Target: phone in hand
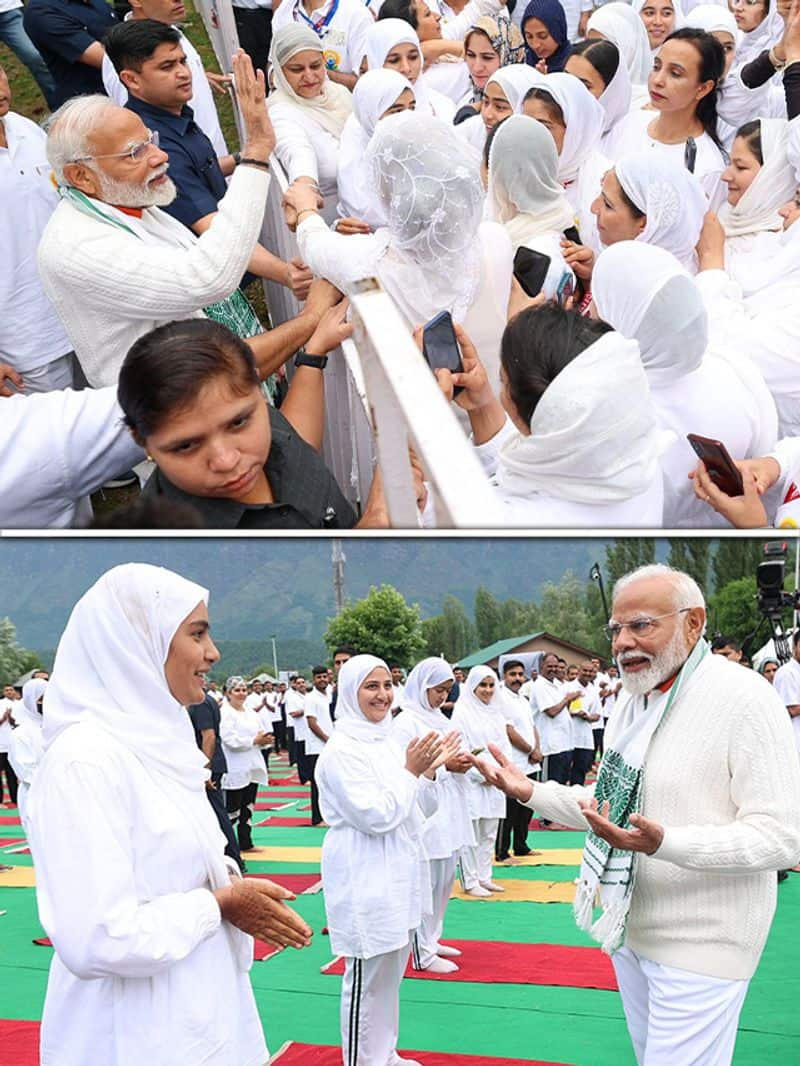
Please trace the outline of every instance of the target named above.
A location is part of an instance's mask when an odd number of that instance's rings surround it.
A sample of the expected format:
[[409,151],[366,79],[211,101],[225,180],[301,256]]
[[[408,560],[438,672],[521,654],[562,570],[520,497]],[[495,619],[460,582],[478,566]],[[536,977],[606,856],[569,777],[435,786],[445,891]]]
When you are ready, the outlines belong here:
[[565,271],[562,275],[557,288],[556,295],[556,301],[559,307],[564,308],[569,298],[573,296],[575,289],[573,274],[569,271]]
[[535,297],[541,292],[551,263],[551,258],[543,253],[535,251],[524,246],[520,246],[515,255],[513,265],[513,273],[525,293],[530,297]]
[[[453,373],[463,373],[461,355],[450,312],[445,310],[437,314],[423,328],[423,354],[432,370],[446,369]],[[464,390],[461,385],[454,388],[454,397]]]
[[723,442],[695,434],[688,434],[687,439],[695,452],[705,465],[709,475],[716,486],[723,492],[732,497],[744,495],[744,487],[741,473],[735,465]]

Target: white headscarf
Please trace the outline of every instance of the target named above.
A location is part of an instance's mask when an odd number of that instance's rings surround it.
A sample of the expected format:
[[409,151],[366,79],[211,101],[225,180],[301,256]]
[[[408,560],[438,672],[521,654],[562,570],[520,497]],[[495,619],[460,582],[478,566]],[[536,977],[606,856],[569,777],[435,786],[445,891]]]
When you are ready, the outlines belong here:
[[728,238],[782,229],[783,221],[777,210],[791,199],[797,187],[797,178],[787,155],[789,136],[789,121],[777,118],[760,118],[763,165],[750,185],[735,206],[726,201],[719,210],[719,217]]
[[544,87],[545,76],[526,64],[513,64],[508,66],[500,68],[491,75],[486,84],[486,89],[490,83],[496,83],[502,90],[515,115],[522,113],[524,99],[528,91],[535,87]]
[[369,70],[375,70],[383,67],[387,56],[392,49],[401,43],[414,44],[422,53],[418,36],[413,27],[403,19],[390,18],[376,21],[368,30],[366,36],[366,55]]
[[684,24],[693,28],[697,28],[709,33],[720,32],[727,32],[732,36],[737,50],[742,39],[742,34],[737,25],[733,15],[725,3],[703,3],[692,8],[687,16]]
[[358,692],[365,679],[375,668],[382,667],[391,676],[388,666],[382,659],[371,655],[357,655],[348,660],[340,669],[337,685],[336,720],[336,733],[361,741],[375,742],[388,740],[391,734],[392,724],[392,717],[389,711],[381,722],[370,722],[361,711],[358,701]]
[[353,91],[353,112],[346,122],[340,142],[337,178],[342,214],[351,215],[369,223],[373,230],[386,224],[386,214],[379,202],[365,157],[369,142],[380,118],[397,100],[405,89],[414,91],[412,85],[404,76],[390,69],[369,70],[360,77]]
[[[674,11],[674,22],[671,32],[686,25],[686,19],[685,10],[681,0],[668,0]],[[631,0],[631,6],[641,20],[641,9],[652,0]],[[651,49],[651,57],[656,50]]]
[[489,174],[487,198],[491,220],[505,224],[514,245],[538,234],[554,232],[560,234],[573,223],[573,212],[558,178],[558,156],[552,136],[542,124],[524,115],[512,115],[503,122],[493,138],[489,158]]
[[617,161],[613,169],[626,195],[647,218],[645,229],[636,239],[642,243],[655,245],[672,253],[681,264],[694,274],[697,268],[696,247],[708,207],[706,198],[698,178],[672,158],[661,153],[648,150],[632,154]]
[[[465,681],[460,687],[460,693],[455,705],[451,722],[452,728],[460,732],[468,748],[472,750],[479,748],[487,749],[490,743],[507,749],[508,744],[505,719],[497,674],[490,666],[478,665],[471,669]],[[495,680],[495,686],[491,700],[487,705],[475,695],[475,690],[480,683],[489,676]]]
[[450,721],[439,708],[432,709],[426,695],[428,690],[446,682],[454,683],[455,678],[451,666],[442,657],[429,657],[416,664],[407,677],[402,700],[403,713],[411,713],[417,715],[422,721],[427,729],[445,733],[449,732],[452,727]]
[[648,36],[641,17],[629,4],[615,0],[596,9],[589,18],[586,31],[594,30],[616,45],[627,67],[632,85],[645,85],[653,65]]
[[279,102],[289,103],[303,110],[337,139],[341,136],[345,123],[352,111],[352,98],[350,92],[342,85],[334,83],[325,75],[321,91],[317,96],[308,99],[300,96],[291,88],[282,68],[293,56],[303,51],[313,50],[323,53],[323,47],[317,34],[307,26],[291,23],[277,29],[273,37],[270,53],[275,89],[267,98],[268,108]]
[[549,385],[537,405],[530,423],[531,435],[511,438],[501,449],[497,480],[500,487],[513,495],[528,497],[535,493],[581,503],[600,504],[630,499],[645,492],[659,475],[659,456],[669,442],[659,430],[637,344],[609,331],[570,362]]
[[562,71],[545,76],[541,87],[550,93],[561,108],[566,128],[562,149],[559,158],[559,180],[564,184],[569,184],[577,179],[584,164],[593,153],[598,152],[605,120],[604,108],[580,80]]
[[777,10],[776,0],[767,0],[767,12],[762,22],[751,31],[741,33],[741,41],[737,49],[736,61],[737,67],[747,63],[780,41],[785,29],[784,20]]
[[674,256],[661,248],[633,241],[622,241],[604,250],[596,261],[592,279],[592,293],[599,316],[621,335],[638,343],[642,362],[651,385],[672,384],[678,378],[689,374],[701,365],[708,342],[708,325],[705,307],[700,293],[691,277]]
[[605,115],[603,126],[603,134],[608,133],[614,125],[628,114],[631,108],[632,96],[632,88],[627,66],[624,59],[620,53],[617,70],[599,98],[599,102],[604,109]]
[[485,195],[480,177],[478,156],[454,129],[432,116],[406,112],[386,117],[378,125],[366,153],[381,203],[388,216],[389,244],[377,267],[380,279],[411,325],[426,321],[441,310],[449,309],[456,320],[463,320],[475,298],[481,275],[479,229]]
[[43,724],[43,716],[37,708],[38,702],[48,687],[48,683],[45,679],[35,678],[25,683],[22,689],[22,706],[21,713],[15,709],[14,716],[18,726],[24,722],[41,731]]
[[730,270],[731,276],[740,285],[745,300],[754,307],[774,307],[790,305],[796,309],[798,287],[800,283],[800,220],[779,234],[765,233],[758,235],[750,249],[735,259]]

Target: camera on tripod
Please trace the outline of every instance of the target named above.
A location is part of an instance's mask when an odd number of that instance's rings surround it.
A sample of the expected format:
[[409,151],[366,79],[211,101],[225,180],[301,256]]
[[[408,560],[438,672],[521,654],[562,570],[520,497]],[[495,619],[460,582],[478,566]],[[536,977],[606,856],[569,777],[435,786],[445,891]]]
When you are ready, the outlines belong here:
[[791,658],[789,635],[783,626],[783,616],[786,611],[800,609],[800,591],[787,592],[784,588],[787,544],[780,542],[769,542],[764,547],[765,559],[758,565],[756,573],[757,589],[757,605],[762,617],[769,621],[772,636],[774,643],[776,656],[782,664]]

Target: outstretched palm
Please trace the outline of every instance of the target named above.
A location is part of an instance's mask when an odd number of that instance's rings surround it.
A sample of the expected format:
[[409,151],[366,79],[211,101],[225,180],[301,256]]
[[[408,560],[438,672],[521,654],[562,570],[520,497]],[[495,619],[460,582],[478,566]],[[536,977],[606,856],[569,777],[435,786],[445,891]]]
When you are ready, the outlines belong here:
[[483,775],[486,780],[509,796],[524,803],[528,802],[531,798],[533,787],[531,782],[522,771],[517,767],[495,746],[490,744],[489,751],[497,762],[493,763],[470,754],[471,762]]

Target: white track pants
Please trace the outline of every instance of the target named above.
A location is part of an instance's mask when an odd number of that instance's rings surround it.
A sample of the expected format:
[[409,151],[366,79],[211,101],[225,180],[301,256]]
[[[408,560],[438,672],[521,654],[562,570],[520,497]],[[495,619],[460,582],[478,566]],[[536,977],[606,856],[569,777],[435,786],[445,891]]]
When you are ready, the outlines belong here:
[[400,949],[368,959],[346,957],[341,996],[341,1025],[343,1066],[389,1066],[396,1062],[396,1049],[399,1027],[399,988],[409,958],[410,943]]
[[436,957],[436,946],[442,935],[444,916],[453,887],[457,855],[444,859],[435,859],[429,861],[433,907],[433,913],[424,916],[419,928],[412,937],[412,960],[415,969],[425,969]]
[[492,863],[499,819],[480,818],[471,820],[477,843],[475,846],[461,849],[459,855],[461,866],[463,888],[467,890],[477,887],[480,882],[489,882],[492,878]]
[[738,1019],[750,981],[715,978],[652,962],[623,947],[613,954],[612,959],[619,986],[628,1028],[639,1066],[730,1066],[736,1038]]

